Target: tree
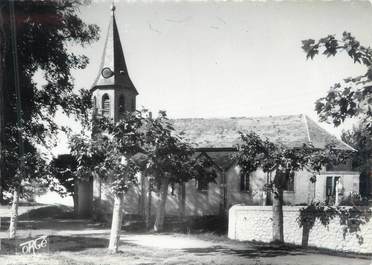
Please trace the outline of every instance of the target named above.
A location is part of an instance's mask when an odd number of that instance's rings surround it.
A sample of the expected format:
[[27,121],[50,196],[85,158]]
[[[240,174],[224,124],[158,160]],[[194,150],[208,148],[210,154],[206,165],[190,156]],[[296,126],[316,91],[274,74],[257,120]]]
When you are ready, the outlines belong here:
[[0,205],[3,204],[3,184],[2,186],[3,180],[3,151],[2,153],[3,148],[4,134],[4,94],[5,89],[4,88],[4,81],[5,77],[4,74],[5,42],[4,21],[2,13],[2,9],[4,8],[3,4],[0,4]]
[[145,152],[148,162],[145,174],[152,177],[154,182],[159,188],[160,199],[156,211],[156,217],[154,225],[154,231],[158,232],[162,231],[164,227],[165,209],[169,185],[182,184],[194,177],[193,170],[194,163],[191,157],[194,151],[190,144],[183,140],[175,131],[165,112],[159,112],[159,116],[155,119],[150,119],[146,137],[148,145],[146,145]]
[[70,140],[71,153],[77,162],[77,175],[79,179],[89,178],[94,173],[101,177],[105,182],[109,183],[111,190],[114,195],[114,204],[110,237],[109,250],[114,253],[118,251],[121,227],[123,215],[123,207],[124,195],[133,184],[137,183],[137,174],[141,172],[135,160],[136,155],[143,152],[143,147],[145,140],[143,129],[145,124],[145,120],[140,112],[134,113],[126,113],[121,121],[116,123],[106,120],[103,118],[95,122],[95,129],[100,131],[94,137],[81,135],[75,135]]
[[16,172],[11,183],[8,183],[8,188],[14,191],[12,207],[11,212],[11,217],[9,229],[9,238],[15,238],[17,229],[18,211],[19,195],[27,193],[27,188],[30,183],[35,182],[44,182],[50,175],[49,168],[43,157],[38,154],[40,153],[33,151],[35,150],[26,151],[21,159],[22,168],[19,167],[18,159],[18,152],[17,148],[15,148],[6,156],[8,160],[11,156],[13,158],[8,164],[8,166],[12,166],[14,171]]
[[51,161],[50,166],[53,177],[55,177],[58,183],[52,182],[53,185],[50,185],[50,190],[58,192],[62,196],[72,196],[74,205],[74,212],[76,217],[77,215],[78,206],[77,181],[77,162],[74,157],[68,154],[63,154],[65,155],[60,155],[56,158]]
[[77,175],[79,179],[89,178],[92,174],[96,174],[109,184],[115,199],[114,204],[109,247],[110,251],[117,252],[123,215],[122,216],[124,195],[130,187],[137,184],[139,178],[138,173],[143,175],[160,187],[160,200],[158,205],[154,230],[160,232],[163,228],[166,202],[169,184],[174,184],[184,182],[196,175],[191,157],[193,150],[189,144],[176,134],[165,112],[160,112],[156,119],[152,119],[147,110],[132,112],[126,112],[121,120],[115,123],[102,117],[97,117],[92,122],[95,133],[94,137],[81,135],[76,135],[70,139],[71,154],[77,162]]
[[[72,43],[85,46],[98,39],[98,27],[94,25],[87,25],[78,17],[77,10],[84,2],[79,0],[69,1],[30,1],[2,1],[0,11],[3,24],[2,31],[4,38],[1,39],[2,44],[0,52],[4,63],[0,76],[4,77],[0,86],[8,88],[0,91],[0,102],[3,102],[0,111],[0,119],[4,117],[0,130],[2,138],[1,153],[3,161],[0,174],[2,178],[2,187],[6,189],[11,188],[16,190],[20,187],[8,184],[13,183],[22,184],[22,178],[27,178],[28,173],[24,164],[29,153],[33,157],[38,157],[37,144],[50,145],[49,139],[59,128],[53,120],[55,114],[59,109],[69,115],[74,114],[80,118],[86,118],[87,111],[90,107],[89,93],[85,90],[81,91],[80,95],[73,93],[73,80],[71,74],[71,69],[83,69],[88,63],[87,57],[75,55],[67,49],[67,44]],[[18,114],[14,111],[16,106],[15,71],[19,76],[20,94],[19,98],[22,112]],[[16,157],[16,161],[24,161],[16,166],[12,164],[14,157],[13,147],[23,145],[24,142],[24,157]],[[33,79],[37,71],[41,71],[46,82],[46,86],[40,87]],[[14,206],[13,215],[17,215],[18,192],[14,192]],[[10,13],[12,4],[14,4],[15,22],[11,19]],[[14,141],[14,135],[22,135],[22,141]],[[13,62],[15,51],[17,55],[16,65]],[[31,159],[35,165],[38,165],[38,159]],[[10,30],[15,23],[16,31]],[[14,182],[15,175],[18,180]],[[11,234],[15,237],[15,232]],[[16,126],[20,122],[20,126]]]
[[366,72],[359,76],[353,77],[349,77],[331,86],[326,96],[317,100],[315,108],[319,116],[321,121],[331,122],[337,127],[348,118],[358,118],[364,126],[369,135],[372,135],[372,71],[372,48],[361,45],[349,32],[344,32],[341,39],[336,39],[334,35],[329,35],[317,41],[310,39],[302,41],[302,48],[305,52],[308,58],[312,59],[320,52],[328,57],[345,52],[356,63],[363,64],[366,68]]
[[287,182],[294,177],[296,171],[305,169],[314,173],[318,172],[326,165],[330,163],[335,164],[339,163],[345,160],[348,155],[336,150],[330,146],[323,150],[317,149],[309,145],[304,144],[303,146],[294,148],[287,147],[281,144],[277,144],[272,142],[267,139],[263,140],[254,131],[246,134],[240,133],[242,143],[239,150],[235,156],[237,164],[240,168],[240,175],[248,176],[253,172],[260,168],[268,175],[268,181],[265,188],[273,193],[273,241],[284,242],[283,231],[283,213],[282,209],[283,203],[283,191]]
[[364,198],[368,199],[372,192],[372,181],[371,177],[372,165],[372,138],[365,126],[361,125],[356,125],[353,129],[342,132],[341,139],[357,150],[353,153],[352,160],[352,166],[357,169],[361,172],[360,177],[360,193]]

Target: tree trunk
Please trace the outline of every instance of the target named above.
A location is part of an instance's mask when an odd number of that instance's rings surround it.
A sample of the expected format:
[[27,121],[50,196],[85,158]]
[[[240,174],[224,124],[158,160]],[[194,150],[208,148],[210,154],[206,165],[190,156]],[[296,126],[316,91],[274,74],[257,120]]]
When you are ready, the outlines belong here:
[[179,200],[180,206],[179,204],[180,210],[180,215],[181,221],[184,221],[185,216],[186,200],[186,194],[185,183],[183,182],[179,184],[180,186],[180,196]]
[[154,231],[156,232],[160,232],[162,231],[164,227],[165,209],[166,202],[168,190],[169,179],[165,177],[164,176],[161,180],[160,193],[160,198],[157,209],[156,210],[156,218],[154,226]]
[[108,246],[109,251],[113,253],[117,253],[118,251],[122,222],[123,214],[122,210],[124,201],[124,195],[122,194],[117,194],[115,196],[113,212],[111,229],[109,247]]
[[19,189],[18,187],[14,190],[13,195],[13,199],[11,211],[11,216],[9,228],[9,237],[10,239],[14,239],[16,236],[17,227],[18,215],[19,197]]
[[304,225],[303,223],[302,239],[302,245],[303,247],[307,247],[308,245],[310,231],[311,227],[306,223]]
[[74,190],[73,194],[72,198],[73,196],[74,212],[74,217],[77,218],[78,218],[78,208],[79,210],[78,201],[79,201],[78,196],[78,192],[79,182],[77,177],[75,175],[74,180]]
[[146,230],[148,230],[150,229],[151,215],[152,197],[152,189],[150,180],[149,180],[145,183],[148,185],[146,185],[148,193],[147,196],[147,206],[145,210],[145,220]]
[[222,185],[221,191],[222,199],[221,197],[222,203],[220,211],[220,215],[225,217],[227,214],[227,191],[226,178],[227,180],[226,172],[224,171],[222,171],[222,176],[221,174],[222,180],[221,186]]
[[180,223],[182,224],[182,228],[184,232],[188,232],[189,228],[185,218],[186,214],[185,212],[186,210],[186,184],[183,182],[182,181],[179,185],[179,203]]
[[78,217],[81,218],[89,218],[92,216],[93,208],[93,178],[91,177],[87,180],[79,180],[78,189]]
[[272,210],[273,208],[273,241],[276,242],[284,242],[283,227],[283,208],[282,210],[283,202],[283,192],[282,188],[276,188],[274,192]]
[[139,205],[139,213],[143,221],[144,220],[146,219],[146,198],[147,194],[146,185],[146,179],[144,175],[145,174],[141,174],[140,179],[140,188]]
[[3,185],[2,187],[3,179],[3,169],[4,171],[3,164],[3,153],[4,131],[4,123],[5,125],[4,117],[5,119],[4,110],[4,101],[5,93],[4,95],[5,90],[4,89],[5,83],[4,81],[5,77],[4,73],[5,47],[5,37],[3,25],[4,25],[3,17],[2,13],[2,9],[0,9],[0,205],[4,204],[3,203]]
[[74,212],[73,210],[74,214],[74,217],[77,218],[78,218],[78,198],[77,194],[73,194],[73,206]]
[[102,181],[99,175],[97,174],[93,174],[92,178],[93,180],[93,198],[94,202],[97,204],[98,208],[101,202],[102,194]]

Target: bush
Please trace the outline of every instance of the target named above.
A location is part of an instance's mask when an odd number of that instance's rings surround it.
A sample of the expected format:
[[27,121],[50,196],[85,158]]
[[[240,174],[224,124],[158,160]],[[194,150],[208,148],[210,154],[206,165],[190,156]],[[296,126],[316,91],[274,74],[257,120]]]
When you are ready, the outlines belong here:
[[343,198],[340,203],[340,206],[368,206],[368,199],[366,198],[361,196],[360,194],[354,192],[352,193],[351,193],[346,197]]

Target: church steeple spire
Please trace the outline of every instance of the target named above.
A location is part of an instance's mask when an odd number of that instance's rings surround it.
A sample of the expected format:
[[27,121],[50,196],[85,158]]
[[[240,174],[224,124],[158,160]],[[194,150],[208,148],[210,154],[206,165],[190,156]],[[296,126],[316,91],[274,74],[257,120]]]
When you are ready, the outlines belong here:
[[136,89],[131,80],[129,76],[122,46],[119,34],[115,16],[115,12],[116,8],[113,3],[111,6],[111,11],[112,15],[110,21],[105,43],[98,74],[94,83],[92,87],[92,90],[96,89],[98,85],[99,86],[116,85],[120,86],[125,89],[129,89],[134,91],[138,94]]
[[92,86],[91,90],[93,94],[93,100],[97,112],[109,117],[116,121],[119,119],[123,112],[135,110],[135,98],[138,94],[136,89],[129,76],[122,46],[118,30],[115,14],[116,7],[113,3],[111,6],[111,16],[100,65],[98,74]]

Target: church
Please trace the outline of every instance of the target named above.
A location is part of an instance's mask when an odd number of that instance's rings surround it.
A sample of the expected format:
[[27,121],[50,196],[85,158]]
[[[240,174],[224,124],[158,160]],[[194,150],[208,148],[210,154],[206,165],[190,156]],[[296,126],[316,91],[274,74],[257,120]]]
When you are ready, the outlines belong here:
[[[208,159],[212,162],[218,173],[215,183],[198,183],[194,179],[169,191],[166,207],[166,215],[179,215],[181,208],[185,216],[204,215],[216,215],[225,214],[231,206],[236,204],[255,205],[264,205],[266,201],[264,187],[267,180],[266,174],[259,170],[253,173],[248,177],[240,177],[239,169],[231,158],[233,153],[237,151],[236,147],[239,142],[239,131],[244,132],[254,131],[262,137],[266,137],[273,142],[279,142],[291,147],[298,147],[306,143],[311,143],[318,148],[323,148],[327,145],[333,143],[338,149],[354,151],[354,149],[326,131],[304,114],[278,116],[202,119],[173,119],[175,129],[194,145],[198,156]],[[130,72],[126,63],[122,44],[119,34],[115,16],[115,8],[113,5],[112,13],[104,47],[98,74],[91,88],[94,115],[102,115],[115,121],[119,121],[125,111],[134,111],[136,107],[136,98],[139,94],[130,77]],[[307,204],[314,200],[321,201],[330,201],[335,195],[335,187],[337,180],[343,184],[345,195],[353,193],[359,193],[359,172],[353,171],[349,165],[336,168],[326,168],[318,175],[315,183],[311,182],[312,172],[304,171],[296,172],[294,179],[288,184],[284,193],[284,200],[286,204],[291,205]],[[78,187],[79,210],[82,216],[89,216],[92,212],[92,201],[95,199],[111,201],[110,196],[101,182],[97,178],[88,182],[80,183]],[[141,184],[129,191],[126,196],[124,210],[126,214],[141,214],[143,210],[143,204],[146,196],[144,185]],[[154,209],[158,198],[154,193],[152,210]],[[186,205],[180,205],[182,200]],[[185,195],[184,201],[181,194]]]

